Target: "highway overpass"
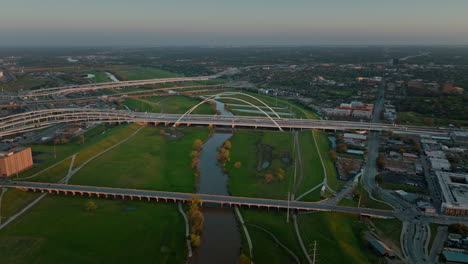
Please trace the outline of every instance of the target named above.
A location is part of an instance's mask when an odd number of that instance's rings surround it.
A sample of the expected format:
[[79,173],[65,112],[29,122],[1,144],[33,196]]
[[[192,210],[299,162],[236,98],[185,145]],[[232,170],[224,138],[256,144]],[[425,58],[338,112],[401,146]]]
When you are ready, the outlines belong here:
[[170,83],[182,82],[195,81],[205,81],[218,78],[224,75],[237,73],[239,71],[236,69],[232,69],[212,75],[205,76],[187,77],[163,78],[136,80],[126,81],[112,82],[96,83],[80,85],[73,85],[41,89],[25,91],[19,96],[24,97],[30,97],[49,96],[62,94],[66,94],[103,89],[111,89],[127,87],[147,85],[153,84]]
[[[167,192],[146,190],[115,188],[90,186],[74,185],[58,184],[34,182],[0,181],[0,187],[10,187],[20,189],[25,191],[42,192],[46,192],[52,194],[80,196],[115,199],[123,199],[162,202],[189,202],[194,194],[190,193]],[[242,207],[272,209],[286,209],[304,211],[329,211],[362,215],[374,217],[392,218],[395,217],[394,212],[386,210],[363,208],[327,205],[319,203],[268,199],[217,195],[199,194],[195,195],[201,199],[201,206],[207,203],[214,204],[223,207],[241,206]]]
[[87,108],[58,108],[32,111],[23,113],[10,115],[0,118],[0,136],[4,136],[27,132],[63,123],[78,122],[123,123],[142,123],[154,125],[164,124],[165,125],[197,125],[204,126],[211,125],[227,127],[265,128],[276,129],[280,127],[284,130],[291,129],[311,129],[334,130],[354,130],[377,131],[386,131],[416,134],[440,135],[447,136],[450,131],[459,131],[433,127],[412,126],[359,122],[305,119],[279,118],[248,116],[197,115],[189,115],[183,116],[179,114],[148,113],[140,112],[132,112],[124,110],[91,109]]

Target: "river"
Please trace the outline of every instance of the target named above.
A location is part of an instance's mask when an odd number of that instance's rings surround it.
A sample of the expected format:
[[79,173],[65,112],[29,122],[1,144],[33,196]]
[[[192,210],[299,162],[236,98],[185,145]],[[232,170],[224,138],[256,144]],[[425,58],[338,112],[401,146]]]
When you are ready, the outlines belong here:
[[[190,262],[194,264],[216,263],[236,263],[240,255],[241,237],[233,209],[227,208],[217,208],[205,207],[202,209],[204,216],[204,222],[200,246],[195,252]],[[202,151],[200,153],[200,175],[199,182],[197,186],[197,193],[224,195],[229,195],[228,188],[228,177],[222,170],[217,160],[218,148],[224,144],[232,135],[232,130],[228,129],[223,130],[219,129],[213,133],[209,139],[204,143]],[[232,115],[232,113],[226,110],[223,103],[217,102],[215,107],[220,115]]]

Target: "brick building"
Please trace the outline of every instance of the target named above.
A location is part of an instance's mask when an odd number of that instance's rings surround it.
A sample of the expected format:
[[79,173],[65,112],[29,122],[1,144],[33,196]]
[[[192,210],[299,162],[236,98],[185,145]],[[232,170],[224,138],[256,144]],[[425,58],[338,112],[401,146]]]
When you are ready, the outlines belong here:
[[8,151],[0,151],[0,177],[8,177],[14,175],[23,171],[33,166],[32,153],[31,148],[18,147]]

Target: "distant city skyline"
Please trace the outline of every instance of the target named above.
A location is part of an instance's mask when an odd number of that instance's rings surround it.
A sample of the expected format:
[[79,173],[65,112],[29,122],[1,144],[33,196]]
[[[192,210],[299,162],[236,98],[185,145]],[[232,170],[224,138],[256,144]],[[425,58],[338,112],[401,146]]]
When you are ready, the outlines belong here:
[[210,45],[218,46],[235,45],[461,45],[468,44],[468,1],[462,0],[441,1],[431,0],[411,1],[397,0],[389,1],[367,0],[329,0],[325,1],[307,0],[280,1],[276,0],[243,0],[231,1],[201,0],[193,1],[185,0],[163,1],[138,0],[132,1],[125,0],[104,1],[15,0],[3,3],[0,9],[0,46],[107,46]]

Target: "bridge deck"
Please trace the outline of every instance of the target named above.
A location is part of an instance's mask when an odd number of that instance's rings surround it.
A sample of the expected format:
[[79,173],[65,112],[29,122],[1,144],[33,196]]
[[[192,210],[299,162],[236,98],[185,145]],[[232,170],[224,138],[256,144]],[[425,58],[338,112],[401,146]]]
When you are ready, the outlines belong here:
[[[90,186],[29,182],[1,181],[0,187],[11,187],[29,191],[35,191],[62,194],[84,195],[100,197],[123,198],[145,200],[151,201],[152,200],[158,201],[162,200],[167,201],[181,201],[185,202],[190,200],[194,194],[189,193],[167,192],[146,190],[115,188]],[[295,201],[279,200],[256,198],[228,196],[201,194],[197,194],[203,203],[214,203],[222,206],[227,205],[231,206],[235,205],[252,207],[285,209],[289,207],[292,210],[321,211],[330,211],[381,217],[391,218],[395,217],[394,212],[385,210],[364,208],[359,208],[340,206],[327,205],[318,203]]]

